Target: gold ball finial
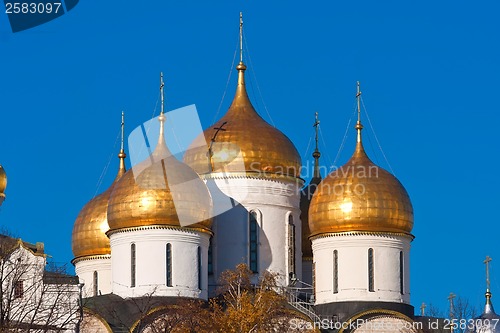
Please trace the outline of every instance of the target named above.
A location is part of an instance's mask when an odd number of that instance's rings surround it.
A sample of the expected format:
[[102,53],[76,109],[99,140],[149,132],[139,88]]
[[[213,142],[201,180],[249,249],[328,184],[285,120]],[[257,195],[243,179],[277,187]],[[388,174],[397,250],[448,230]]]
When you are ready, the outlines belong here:
[[246,65],[242,62],[240,62],[236,67],[237,70],[245,71],[247,69]]

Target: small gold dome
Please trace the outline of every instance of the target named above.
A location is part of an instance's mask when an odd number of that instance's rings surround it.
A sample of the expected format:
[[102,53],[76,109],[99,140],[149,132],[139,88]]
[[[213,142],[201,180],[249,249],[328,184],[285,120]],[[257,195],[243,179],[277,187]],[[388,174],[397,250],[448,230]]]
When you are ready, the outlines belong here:
[[358,132],[358,142],[354,153],[350,160],[343,166],[329,174],[321,183],[313,196],[309,211],[309,225],[312,237],[319,234],[357,231],[380,232],[390,232],[410,234],[413,227],[413,208],[409,197],[403,185],[390,173],[374,164],[365,153],[361,140],[361,133],[362,125],[358,122],[356,128]]
[[[225,171],[232,172],[254,173],[266,176],[272,174],[299,177],[301,164],[301,158],[292,142],[282,133],[274,127],[268,124],[255,110],[248,97],[245,86],[244,73],[246,67],[242,62],[237,66],[238,72],[238,83],[234,99],[228,111],[214,126],[204,131],[204,135],[200,135],[193,143],[184,156],[185,163],[192,167],[197,173],[202,174]],[[212,157],[211,162],[209,150],[212,146]]]
[[107,212],[108,202],[113,186],[94,198],[86,204],[80,212],[74,224],[72,236],[72,248],[75,259],[87,256],[106,255],[111,253],[109,240],[105,233],[109,230],[107,219]]
[[211,198],[206,186],[196,173],[186,165],[175,158],[168,149],[163,138],[163,124],[165,117],[162,113],[159,118],[161,124],[159,141],[155,150],[149,158],[129,170],[116,184],[111,194],[108,209],[108,220],[110,231],[127,228],[163,225],[181,227],[199,228],[210,231],[212,221],[210,220]]
[[4,194],[7,184],[7,176],[5,170],[1,164],[0,167],[0,193]]

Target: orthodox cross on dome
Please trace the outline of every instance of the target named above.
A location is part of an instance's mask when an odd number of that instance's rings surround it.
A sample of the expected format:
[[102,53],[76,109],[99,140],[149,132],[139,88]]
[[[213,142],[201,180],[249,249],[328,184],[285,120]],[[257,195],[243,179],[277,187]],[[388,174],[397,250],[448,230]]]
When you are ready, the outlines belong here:
[[160,86],[161,104],[161,115],[165,114],[164,113],[164,87],[163,74],[164,73],[160,72]]
[[217,136],[220,131],[227,131],[225,130],[227,129],[223,128],[227,123],[226,121],[224,122],[219,126],[221,127],[214,127],[213,129],[217,130],[216,131],[213,136],[211,140],[212,143],[216,141],[215,140]]
[[124,111],[122,111],[121,122],[121,136],[120,151],[118,155],[119,161],[120,159],[119,166],[119,171],[116,180],[120,178],[125,172],[126,171],[125,162],[126,154],[124,150],[124,124],[125,126],[124,117]]
[[486,292],[489,293],[490,293],[490,279],[489,268],[489,264],[492,260],[492,258],[488,256],[486,256],[485,260],[482,262],[485,264],[486,270]]
[[166,154],[168,150],[165,140],[165,128],[164,124],[166,119],[166,117],[164,113],[164,89],[163,72],[160,72],[160,89],[161,107],[160,116],[159,114],[158,120],[160,123],[160,128],[158,141],[157,145],[155,149],[156,157],[161,156],[160,158],[163,158],[164,154]]
[[[451,321],[454,317],[454,313],[453,315],[454,309],[454,301],[453,301],[456,296],[454,293],[450,293],[447,299],[448,299],[449,303],[450,303],[449,314],[449,318]],[[451,327],[451,332],[453,332],[453,327]]]
[[358,114],[357,122],[355,126],[355,128],[357,131],[357,142],[360,143],[361,141],[361,130],[363,129],[363,125],[361,123],[361,115],[360,117],[361,111],[360,102],[361,94],[360,87],[360,83],[361,82],[357,81],[357,91],[356,95],[357,103],[357,116]]
[[125,126],[124,119],[124,111],[122,111],[121,126],[121,140],[120,153],[124,153],[124,124]]
[[318,151],[318,127],[320,123],[320,121],[318,119],[318,112],[315,112],[315,124],[314,122],[313,126],[315,129],[315,142],[316,146],[315,147],[315,151]]
[[240,63],[244,62],[243,61],[243,19],[242,12],[240,12],[240,21],[239,30],[240,48]]
[[216,130],[211,140],[208,152],[209,162],[210,171],[213,171],[213,163],[212,159],[213,155],[213,145],[216,140],[216,138],[220,131],[225,131],[227,130],[223,127],[228,123],[225,121],[219,127],[215,127],[212,129]]
[[318,134],[320,121],[318,119],[318,112],[315,112],[315,124],[314,122],[313,126],[315,129],[315,149],[313,153],[313,157],[315,161],[314,168],[313,178],[321,178],[321,175],[319,169],[319,159],[321,155],[319,151],[318,144]]
[[427,307],[425,303],[423,302],[420,307],[421,313],[422,318],[424,315],[425,317],[425,311],[426,307]]

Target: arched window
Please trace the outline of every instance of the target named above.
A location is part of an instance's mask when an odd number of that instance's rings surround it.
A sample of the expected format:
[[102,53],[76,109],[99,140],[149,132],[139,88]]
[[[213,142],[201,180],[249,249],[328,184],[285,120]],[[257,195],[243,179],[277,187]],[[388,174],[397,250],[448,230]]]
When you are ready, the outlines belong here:
[[202,290],[202,258],[201,247],[198,246],[197,249],[197,255],[198,281],[198,289]]
[[372,248],[371,247],[368,251],[368,288],[370,292],[374,292],[374,257],[373,252],[374,252]]
[[336,250],[334,250],[333,255],[333,293],[338,293],[338,251]]
[[93,295],[96,296],[98,295],[98,273],[99,272],[95,271],[93,273]]
[[249,213],[249,264],[250,270],[254,273],[258,273],[258,229],[257,214],[254,210]]
[[404,256],[402,251],[400,251],[399,256],[399,262],[400,280],[400,292],[402,296],[404,293]]
[[133,243],[131,245],[131,263],[130,261],[131,269],[131,287],[135,287],[136,285],[136,245],[137,244]]
[[295,263],[296,257],[295,259],[296,254],[295,245],[295,224],[294,226],[293,216],[290,214],[288,218],[288,257],[289,275],[290,279],[295,277]]
[[171,243],[167,243],[166,246],[166,286],[168,287],[172,287],[172,247]]

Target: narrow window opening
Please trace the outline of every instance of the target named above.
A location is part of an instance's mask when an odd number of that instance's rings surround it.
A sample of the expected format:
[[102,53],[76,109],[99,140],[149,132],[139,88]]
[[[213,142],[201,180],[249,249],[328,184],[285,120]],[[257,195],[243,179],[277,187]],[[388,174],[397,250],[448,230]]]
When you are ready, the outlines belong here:
[[334,250],[333,255],[333,293],[338,293],[338,251],[336,250]]
[[400,291],[401,295],[404,295],[404,255],[402,251],[400,251],[399,261],[400,279]]
[[374,292],[374,261],[373,250],[371,247],[368,251],[368,288],[370,292]]
[[249,215],[249,262],[250,270],[254,273],[258,273],[258,231],[257,214],[254,210]]
[[167,287],[172,287],[172,247],[171,243],[167,243],[166,246],[166,283]]
[[134,243],[132,244],[131,245],[131,287],[135,287],[136,285],[136,244]]
[[99,272],[95,271],[93,273],[93,295],[96,296],[98,295],[98,273]]
[[295,238],[295,227],[293,219],[293,217],[290,213],[288,221],[288,258],[289,274],[289,278],[294,280],[296,271],[295,264],[296,257]]
[[197,255],[198,273],[198,289],[202,290],[202,258],[201,247],[198,246],[197,249]]

